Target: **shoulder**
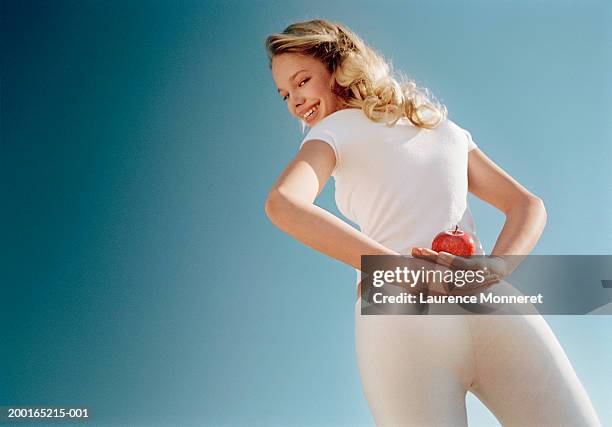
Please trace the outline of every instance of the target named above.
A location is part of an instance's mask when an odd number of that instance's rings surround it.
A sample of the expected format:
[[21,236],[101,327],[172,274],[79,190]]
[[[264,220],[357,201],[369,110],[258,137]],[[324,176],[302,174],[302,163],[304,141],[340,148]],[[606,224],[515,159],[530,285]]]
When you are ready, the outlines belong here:
[[361,109],[352,108],[348,109],[339,110],[327,116],[310,128],[303,139],[305,141],[312,139],[322,139],[328,141],[331,139],[336,140],[343,139],[350,136],[354,132],[358,132],[363,129],[363,126],[367,126],[368,119]]
[[461,132],[463,129],[454,121],[449,117],[448,116],[435,128],[439,131],[446,132]]
[[354,125],[361,122],[365,123],[369,120],[360,108],[348,108],[346,109],[338,110],[327,116],[311,128],[311,130],[326,129],[341,127],[345,125]]
[[[332,175],[337,176],[341,168],[343,154],[348,144],[355,136],[354,132],[359,132],[362,127],[361,123],[368,120],[364,113],[359,109],[352,108],[348,109],[339,110],[327,116],[317,123],[307,132],[300,145],[300,150],[304,147],[308,141],[316,141],[309,145],[311,150],[317,151],[324,155],[323,151],[327,151],[327,158],[331,154],[329,148],[331,148],[336,159],[336,165],[333,171]],[[323,144],[317,141],[321,141],[325,144]],[[323,147],[327,145],[330,147]]]
[[447,117],[443,124],[443,125],[450,136],[463,142],[467,146],[467,150],[470,151],[476,148],[477,146],[472,137],[471,133],[466,129],[459,125],[455,122]]

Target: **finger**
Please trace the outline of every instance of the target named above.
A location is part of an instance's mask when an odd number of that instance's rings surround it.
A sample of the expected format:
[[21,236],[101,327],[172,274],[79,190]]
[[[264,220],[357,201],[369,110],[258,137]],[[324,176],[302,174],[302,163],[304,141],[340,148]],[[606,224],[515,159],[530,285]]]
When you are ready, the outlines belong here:
[[413,247],[410,253],[414,256],[422,256],[433,255],[437,255],[437,253],[427,248],[419,247]]
[[428,294],[433,295],[451,295],[452,293],[452,285],[451,285],[444,283],[435,283],[430,285],[428,288]]
[[481,290],[499,282],[500,280],[499,276],[495,274],[490,274],[486,276],[484,276],[484,281],[475,283],[471,286],[474,290],[475,289]]
[[446,252],[440,251],[438,254],[437,259],[437,263],[446,267],[450,268],[454,268],[453,265],[454,259],[455,261],[456,256]]
[[490,274],[490,269],[486,265],[482,265],[482,262],[480,258],[473,259],[465,257],[458,256],[445,252],[440,251],[438,257],[440,260],[439,264],[447,266],[449,268],[457,270],[464,270],[481,271],[486,275]]
[[451,264],[454,269],[469,270],[479,270],[484,267],[475,259],[471,259],[466,257],[458,256],[444,252],[440,252],[439,256],[448,260]]
[[413,256],[420,259],[424,259],[435,263],[437,260],[437,253],[427,248],[415,247],[417,248],[413,248],[411,252]]
[[431,250],[433,249],[425,248],[419,248],[422,253],[428,255],[433,256],[437,256],[438,254],[438,252]]
[[480,280],[462,284],[463,285],[456,285],[456,288],[460,290],[470,290],[479,289],[490,285],[495,283],[499,281],[499,276],[491,274],[483,277]]
[[501,279],[501,277],[496,274],[494,274],[492,275],[490,280],[486,282],[484,286],[488,288],[489,287],[495,284],[500,283]]
[[500,282],[499,276],[494,274],[486,276],[482,282],[471,284],[469,286],[457,287],[453,290],[453,295],[465,295],[476,294],[485,290],[491,286],[495,284]]

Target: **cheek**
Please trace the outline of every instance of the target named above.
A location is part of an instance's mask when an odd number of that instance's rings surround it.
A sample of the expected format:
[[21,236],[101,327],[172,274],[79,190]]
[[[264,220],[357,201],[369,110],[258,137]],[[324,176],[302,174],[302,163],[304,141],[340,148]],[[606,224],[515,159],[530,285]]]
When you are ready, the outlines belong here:
[[316,90],[318,96],[325,99],[329,99],[333,98],[333,94],[330,86],[325,82],[322,82],[317,85]]

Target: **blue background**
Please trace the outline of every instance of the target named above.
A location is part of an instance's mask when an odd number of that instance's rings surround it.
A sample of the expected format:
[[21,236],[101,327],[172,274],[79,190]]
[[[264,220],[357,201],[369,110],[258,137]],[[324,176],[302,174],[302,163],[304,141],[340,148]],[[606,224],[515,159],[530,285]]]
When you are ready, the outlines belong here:
[[[0,374],[0,405],[90,407],[93,425],[374,426],[361,389],[354,351],[354,270],[299,243],[274,227],[264,215],[264,200],[274,180],[297,151],[301,137],[300,124],[290,116],[275,89],[264,52],[264,38],[294,21],[322,17],[345,23],[422,86],[428,87],[449,109],[451,119],[470,131],[481,149],[547,204],[548,224],[534,254],[612,254],[612,79],[612,5],[603,1],[518,1],[357,2],[353,1],[264,2],[120,1],[2,2],[2,256]],[[605,425],[611,425],[612,333],[610,316],[547,316]],[[489,252],[505,220],[500,211],[469,196],[479,235]],[[467,402],[470,427],[498,425],[486,408],[470,394]],[[328,185],[316,203],[338,215],[333,199],[333,185]]]

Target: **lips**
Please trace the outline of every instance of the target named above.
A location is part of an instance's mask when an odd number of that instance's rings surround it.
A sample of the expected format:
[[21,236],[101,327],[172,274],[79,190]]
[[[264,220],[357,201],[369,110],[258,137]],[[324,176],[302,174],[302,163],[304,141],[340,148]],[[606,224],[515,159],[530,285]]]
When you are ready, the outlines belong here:
[[[301,112],[300,115],[302,119],[308,123],[312,122],[313,119],[318,115],[320,104],[320,102],[317,102],[306,109]],[[304,115],[309,113],[310,111],[310,115],[305,117]],[[311,111],[314,107],[314,112],[311,112]]]

